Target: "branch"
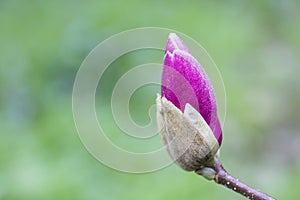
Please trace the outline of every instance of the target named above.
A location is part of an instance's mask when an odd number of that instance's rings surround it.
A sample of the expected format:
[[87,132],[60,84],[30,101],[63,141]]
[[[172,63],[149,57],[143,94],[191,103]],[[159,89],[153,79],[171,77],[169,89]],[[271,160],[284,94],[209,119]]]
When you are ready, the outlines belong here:
[[205,177],[205,178],[212,179],[210,180],[214,179],[215,182],[224,186],[252,200],[274,200],[276,199],[264,193],[252,188],[245,184],[241,182],[237,179],[232,176],[228,173],[226,171],[218,159],[215,159],[215,161],[213,167],[209,168],[204,168],[206,172],[209,171],[211,172],[213,170],[215,173],[213,177],[213,178],[212,177],[210,172],[209,176],[205,176],[202,169],[196,170],[196,173]]

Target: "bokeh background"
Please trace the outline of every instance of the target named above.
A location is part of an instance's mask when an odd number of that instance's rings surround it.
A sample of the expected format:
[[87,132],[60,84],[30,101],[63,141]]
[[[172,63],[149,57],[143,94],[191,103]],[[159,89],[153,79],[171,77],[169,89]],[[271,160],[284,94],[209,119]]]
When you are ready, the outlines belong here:
[[[153,173],[136,175],[118,172],[101,164],[86,151],[77,134],[72,115],[72,88],[76,73],[82,61],[97,44],[112,35],[128,29],[147,26],[156,26],[174,29],[189,35],[204,46],[218,66],[226,87],[227,101],[227,115],[224,127],[224,139],[221,151],[221,160],[229,171],[243,181],[270,194],[279,199],[298,199],[300,195],[299,187],[300,183],[300,122],[300,89],[300,55],[300,2],[295,0],[277,1],[268,0],[218,1],[77,1],[0,0],[0,186],[0,199],[20,199],[24,200],[45,199],[216,199],[243,199],[241,196],[192,173],[185,172],[174,165]],[[153,61],[162,62],[163,52],[149,51],[142,51],[129,54],[117,60],[105,74],[102,84],[107,86],[97,91],[98,102],[108,102],[114,85],[121,75],[136,65]],[[138,123],[144,124],[149,121],[147,108],[154,103],[155,93],[160,89],[156,86],[146,86],[134,94],[130,107],[133,119]],[[105,127],[112,140],[125,148],[129,141],[108,117]],[[108,103],[96,105],[103,115],[111,116]],[[129,144],[137,149],[143,146]]]

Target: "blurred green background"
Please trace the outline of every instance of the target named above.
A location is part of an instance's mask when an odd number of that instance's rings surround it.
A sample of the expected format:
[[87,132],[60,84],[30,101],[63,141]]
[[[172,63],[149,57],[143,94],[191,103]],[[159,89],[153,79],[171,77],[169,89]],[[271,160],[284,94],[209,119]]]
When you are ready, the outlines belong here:
[[[244,199],[237,194],[204,179],[192,173],[185,172],[174,165],[153,173],[137,175],[122,173],[103,166],[86,151],[79,138],[73,121],[71,99],[73,83],[81,62],[97,44],[112,35],[128,29],[147,26],[156,26],[174,29],[189,35],[205,47],[216,63],[223,77],[227,95],[227,115],[224,128],[224,138],[221,150],[221,159],[228,171],[247,183],[268,193],[279,199],[297,199],[300,195],[299,187],[300,183],[300,122],[300,89],[300,55],[300,2],[288,0],[284,1],[261,0],[249,1],[157,1],[42,1],[0,0],[0,7],[0,192],[0,199],[20,199],[24,200],[47,199],[171,199]],[[157,61],[162,61],[163,52],[151,52],[144,60],[145,52],[137,52],[120,59],[106,76],[107,89],[97,93],[97,97],[106,99],[110,97],[112,84],[126,71],[138,63],[146,63],[151,61],[151,56]],[[158,88],[149,86],[136,93],[136,101],[152,105]],[[131,105],[133,119],[142,124],[147,122],[147,108]],[[106,130],[114,134],[119,143],[126,144],[127,139],[117,138],[121,133],[107,121]],[[104,110],[109,113],[109,107],[100,104]]]

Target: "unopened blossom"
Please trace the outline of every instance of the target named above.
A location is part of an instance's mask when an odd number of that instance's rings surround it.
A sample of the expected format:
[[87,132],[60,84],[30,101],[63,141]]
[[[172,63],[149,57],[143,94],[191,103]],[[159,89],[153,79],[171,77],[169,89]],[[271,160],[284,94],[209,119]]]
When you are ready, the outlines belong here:
[[162,76],[162,93],[157,98],[157,119],[160,135],[171,158],[182,168],[188,171],[195,170],[200,173],[209,178],[213,177],[204,167],[213,166],[215,158],[222,141],[222,134],[220,124],[217,116],[216,101],[212,85],[209,80],[203,68],[196,59],[192,56],[190,51],[179,37],[172,32],[169,36],[166,47]]
[[[187,103],[191,105],[199,112],[211,129],[220,146],[222,142],[222,132],[219,120],[217,114],[217,109],[216,100],[213,87],[204,69],[201,65],[192,55],[190,51],[179,37],[175,33],[171,33],[168,39],[165,52],[164,63],[162,77],[162,88],[161,92],[163,97],[170,101],[183,112]],[[187,84],[182,84],[182,80],[175,74],[172,68],[183,76]],[[195,98],[191,97],[195,96]]]

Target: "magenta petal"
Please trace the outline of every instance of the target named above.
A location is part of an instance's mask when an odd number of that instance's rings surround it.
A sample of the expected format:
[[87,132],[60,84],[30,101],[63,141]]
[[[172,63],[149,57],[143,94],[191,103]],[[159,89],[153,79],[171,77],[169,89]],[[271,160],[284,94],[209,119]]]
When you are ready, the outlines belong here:
[[166,47],[166,51],[168,51],[172,53],[176,49],[182,50],[186,52],[189,52],[190,54],[190,51],[179,37],[174,33],[170,33],[168,39]]
[[222,139],[222,132],[219,120],[217,114],[217,110],[216,101],[212,85],[202,66],[200,64],[192,55],[181,39],[175,34],[171,32],[167,44],[162,76],[162,96],[164,96],[176,106],[183,111],[187,103],[191,104],[194,108],[198,110],[212,130],[219,144],[221,145]]

